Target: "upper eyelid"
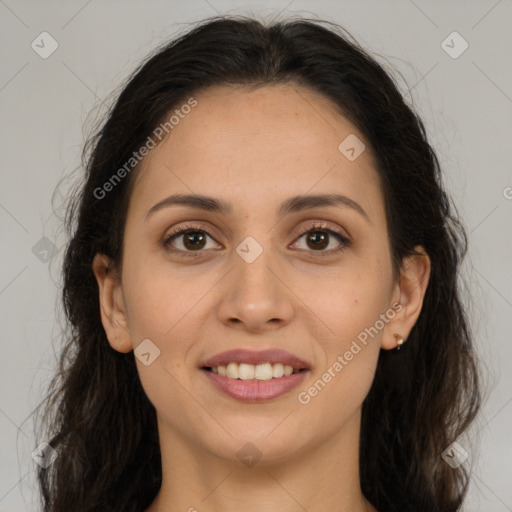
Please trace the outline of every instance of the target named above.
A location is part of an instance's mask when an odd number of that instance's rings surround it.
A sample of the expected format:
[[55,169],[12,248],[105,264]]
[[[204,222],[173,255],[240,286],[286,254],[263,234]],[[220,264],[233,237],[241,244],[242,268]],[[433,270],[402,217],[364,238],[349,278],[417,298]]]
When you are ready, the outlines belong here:
[[[342,230],[346,233],[339,232],[339,228],[337,229],[333,227],[326,221],[310,221],[307,225],[300,228],[301,229],[294,230],[294,237],[294,241],[299,237],[303,236],[315,229],[327,231],[335,236],[340,237],[342,242],[350,242],[351,238],[345,229]],[[213,240],[220,245],[220,242],[210,232],[211,229],[200,224],[193,224],[191,223],[177,228],[164,236],[164,242],[167,242],[176,237],[182,236],[189,231],[201,231],[205,233]]]

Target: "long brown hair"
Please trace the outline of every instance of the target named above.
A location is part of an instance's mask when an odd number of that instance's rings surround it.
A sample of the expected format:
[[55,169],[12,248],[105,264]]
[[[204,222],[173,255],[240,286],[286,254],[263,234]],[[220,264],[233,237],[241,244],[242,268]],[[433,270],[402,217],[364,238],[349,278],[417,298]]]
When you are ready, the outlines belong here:
[[140,512],[149,506],[160,488],[162,478],[155,409],[146,397],[138,377],[133,352],[124,355],[111,349],[101,322],[97,283],[91,268],[95,253],[107,254],[116,264],[121,261],[124,224],[137,166],[122,179],[104,197],[98,198],[98,190],[123,166],[173,109],[201,90],[214,85],[264,85],[293,82],[311,88],[333,101],[369,142],[373,150],[385,200],[390,247],[395,271],[417,244],[423,246],[431,259],[431,276],[420,315],[402,351],[381,351],[373,385],[363,404],[360,453],[360,475],[363,494],[381,512],[450,512],[460,510],[469,479],[464,466],[452,470],[440,454],[467,429],[481,406],[479,380],[465,306],[460,294],[459,269],[467,250],[466,233],[443,186],[439,162],[427,139],[423,122],[403,98],[390,75],[341,28],[327,22],[299,19],[266,24],[249,18],[224,16],[206,20],[154,52],[129,78],[100,130],[89,139],[83,152],[84,182],[70,198],[66,220],[70,240],[64,258],[63,304],[69,328],[57,373],[49,389],[44,417],[49,443],[60,454],[52,465],[38,473],[44,512]]

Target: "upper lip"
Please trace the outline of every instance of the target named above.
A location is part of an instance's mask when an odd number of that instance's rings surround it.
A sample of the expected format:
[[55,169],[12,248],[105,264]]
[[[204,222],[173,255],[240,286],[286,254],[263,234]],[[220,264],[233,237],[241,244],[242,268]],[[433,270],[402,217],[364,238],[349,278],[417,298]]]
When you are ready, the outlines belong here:
[[258,351],[252,351],[245,349],[234,349],[217,354],[202,363],[201,367],[209,367],[226,366],[232,362],[249,364],[254,365],[268,363],[272,364],[279,363],[290,366],[295,369],[310,369],[310,365],[306,362],[298,357],[283,350],[273,349]]

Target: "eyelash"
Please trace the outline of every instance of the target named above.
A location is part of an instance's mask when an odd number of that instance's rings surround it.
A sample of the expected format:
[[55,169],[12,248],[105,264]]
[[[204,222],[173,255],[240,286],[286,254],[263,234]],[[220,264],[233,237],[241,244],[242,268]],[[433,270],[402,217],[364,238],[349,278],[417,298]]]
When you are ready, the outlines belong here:
[[[181,256],[197,258],[201,256],[205,249],[201,249],[197,251],[186,251],[179,249],[170,248],[170,242],[175,238],[181,235],[193,232],[199,232],[204,233],[211,238],[215,240],[207,231],[198,225],[184,225],[174,230],[164,238],[163,243],[166,249],[170,252],[178,254]],[[328,256],[342,252],[351,245],[351,241],[340,233],[332,229],[326,228],[324,224],[312,223],[297,238],[297,240],[311,232],[319,231],[320,232],[325,232],[337,238],[340,243],[340,247],[326,251],[312,251],[314,250],[306,251],[313,253],[317,256],[321,257]]]

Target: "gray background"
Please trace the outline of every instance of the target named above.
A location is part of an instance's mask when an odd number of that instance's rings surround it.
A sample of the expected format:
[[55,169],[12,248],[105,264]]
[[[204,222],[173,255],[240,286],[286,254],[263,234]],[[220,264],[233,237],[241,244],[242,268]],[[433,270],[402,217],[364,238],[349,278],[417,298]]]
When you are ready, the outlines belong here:
[[[512,512],[512,487],[510,483],[512,453],[510,427],[512,412],[511,362],[512,271],[511,216],[512,201],[511,150],[512,119],[511,0],[453,1],[389,1],[279,0],[272,2],[246,2],[231,0],[191,0],[187,2],[102,2],[98,0],[36,2],[0,0],[0,43],[2,63],[0,75],[1,141],[0,225],[2,240],[0,275],[1,340],[0,415],[0,512],[37,510],[34,483],[35,465],[30,456],[36,445],[30,413],[42,398],[42,391],[54,371],[62,319],[59,309],[60,267],[65,238],[60,226],[61,204],[71,180],[64,181],[52,207],[51,196],[59,180],[77,168],[85,135],[111,102],[111,94],[151,49],[186,28],[187,24],[218,13],[319,17],[342,24],[387,67],[392,68],[400,87],[421,114],[445,173],[446,184],[469,231],[470,253],[464,268],[469,292],[476,303],[471,315],[478,350],[485,365],[487,396],[483,412],[467,440],[459,441],[469,452],[475,468],[465,511]],[[45,30],[58,42],[58,50],[43,60],[30,45]],[[449,56],[440,44],[455,30],[470,44],[459,58]],[[460,50],[460,40],[449,44]],[[479,438],[480,446],[471,446]]]

